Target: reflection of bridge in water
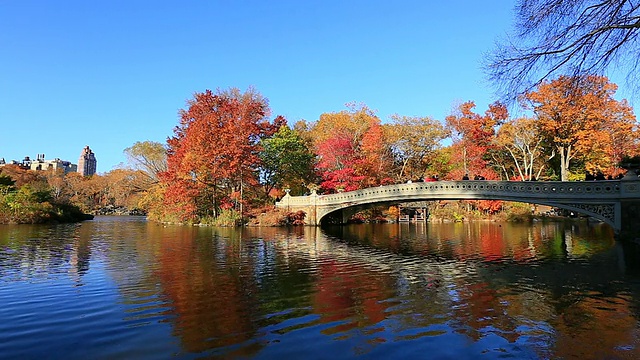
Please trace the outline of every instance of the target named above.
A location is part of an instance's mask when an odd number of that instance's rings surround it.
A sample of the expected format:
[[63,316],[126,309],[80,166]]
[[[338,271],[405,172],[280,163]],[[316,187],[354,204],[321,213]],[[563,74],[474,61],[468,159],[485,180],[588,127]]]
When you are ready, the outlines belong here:
[[319,225],[330,216],[339,216],[343,223],[359,210],[376,205],[390,205],[418,201],[457,200],[499,200],[546,205],[564,209],[596,218],[612,226],[617,234],[640,234],[640,179],[635,176],[619,180],[572,182],[550,181],[533,182],[497,181],[454,181],[420,182],[383,186],[320,196],[315,191],[309,196],[292,196],[288,194],[276,203],[276,207],[293,211],[303,210],[307,213],[306,222],[311,225]]

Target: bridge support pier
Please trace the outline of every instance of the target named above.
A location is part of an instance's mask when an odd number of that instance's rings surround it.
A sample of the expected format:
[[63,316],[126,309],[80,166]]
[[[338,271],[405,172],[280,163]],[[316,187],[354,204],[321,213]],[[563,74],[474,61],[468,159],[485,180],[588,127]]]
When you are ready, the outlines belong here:
[[627,240],[640,242],[640,200],[621,200],[621,229],[618,237],[622,240]]

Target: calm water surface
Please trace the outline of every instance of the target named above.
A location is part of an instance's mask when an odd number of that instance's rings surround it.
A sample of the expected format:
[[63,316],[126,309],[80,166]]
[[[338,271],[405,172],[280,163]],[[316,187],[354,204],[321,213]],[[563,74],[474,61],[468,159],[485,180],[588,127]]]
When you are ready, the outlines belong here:
[[429,358],[439,359],[490,358],[640,358],[640,275],[637,251],[615,242],[609,228],[602,225],[547,223],[520,225],[498,223],[358,225],[330,228],[269,228],[223,229],[157,225],[135,217],[100,217],[81,224],[46,226],[0,226],[0,358],[7,359],[142,359],[187,358],[346,359],[354,357],[384,359]]

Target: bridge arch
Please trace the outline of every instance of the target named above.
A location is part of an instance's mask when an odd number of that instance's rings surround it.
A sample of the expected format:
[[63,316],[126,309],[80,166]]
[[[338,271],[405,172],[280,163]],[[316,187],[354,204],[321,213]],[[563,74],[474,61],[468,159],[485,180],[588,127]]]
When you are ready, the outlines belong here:
[[[584,204],[569,204],[550,201],[532,201],[528,199],[514,198],[505,197],[500,199],[478,197],[471,199],[466,198],[425,196],[426,197],[417,197],[405,202],[428,201],[453,200],[495,200],[528,203],[534,205],[544,205],[558,208],[584,215],[589,216],[606,223],[615,228],[616,226],[613,212],[615,212],[615,204],[595,204],[588,206]],[[349,209],[353,209],[353,214],[359,210],[375,206],[388,204],[389,206],[403,203],[399,201],[367,201],[367,202],[343,204],[333,207],[327,207],[325,210],[318,213],[318,224],[323,223],[327,218]]]

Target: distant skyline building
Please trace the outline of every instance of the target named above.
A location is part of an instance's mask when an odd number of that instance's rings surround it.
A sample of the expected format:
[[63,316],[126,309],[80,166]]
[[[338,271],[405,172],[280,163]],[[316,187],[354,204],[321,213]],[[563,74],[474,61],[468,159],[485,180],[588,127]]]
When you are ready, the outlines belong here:
[[50,170],[55,171],[62,170],[65,174],[77,171],[77,166],[69,161],[65,161],[58,158],[51,160],[45,160],[45,154],[37,154],[37,159],[34,160],[27,156],[21,161],[12,160],[7,163],[4,158],[0,158],[0,167],[8,165],[16,165],[26,170],[41,171],[46,171]]
[[31,160],[29,166],[31,170],[39,171],[42,170],[51,170],[56,171],[61,168],[65,174],[77,171],[77,166],[68,161],[65,161],[58,158],[51,160],[45,160],[45,154],[38,154],[36,161]]
[[93,152],[88,145],[83,149],[78,162],[77,169],[80,174],[84,176],[90,176],[95,174],[97,166],[97,161]]

